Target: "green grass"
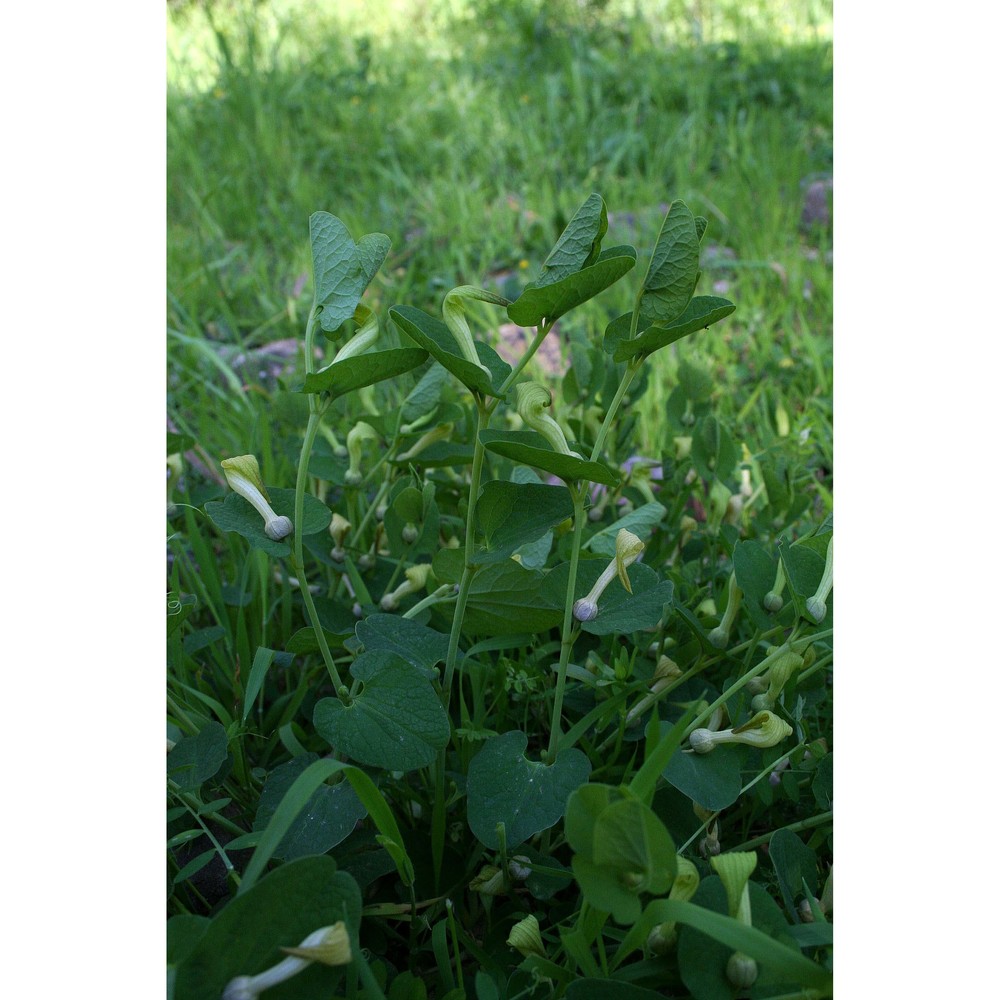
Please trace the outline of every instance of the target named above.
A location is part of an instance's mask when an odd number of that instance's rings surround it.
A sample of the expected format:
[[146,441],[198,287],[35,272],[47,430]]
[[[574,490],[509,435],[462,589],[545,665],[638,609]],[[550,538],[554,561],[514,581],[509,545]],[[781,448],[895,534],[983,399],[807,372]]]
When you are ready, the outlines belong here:
[[[832,291],[829,228],[800,229],[805,180],[832,171],[832,70],[828,4],[656,4],[625,4],[398,1],[379,5],[232,4],[174,5],[169,16],[168,175],[169,413],[177,426],[188,431],[212,457],[259,444],[262,415],[290,405],[231,362],[240,352],[301,334],[310,296],[307,219],[317,209],[332,211],[355,232],[382,230],[394,241],[391,256],[368,295],[377,310],[404,301],[435,311],[448,288],[464,283],[505,285],[536,266],[582,198],[593,189],[602,193],[613,215],[609,242],[630,242],[647,255],[666,202],[680,197],[711,221],[706,243],[726,249],[706,265],[702,290],[724,281],[739,310],[724,326],[684,348],[712,368],[720,414],[756,440],[782,400],[795,433],[809,428],[813,461],[828,466]],[[668,446],[670,431],[660,417],[675,374],[676,360],[663,351],[656,377],[642,401],[644,435],[636,447],[656,453]],[[608,320],[629,307],[634,285],[628,280],[569,319],[563,332],[599,337]]]

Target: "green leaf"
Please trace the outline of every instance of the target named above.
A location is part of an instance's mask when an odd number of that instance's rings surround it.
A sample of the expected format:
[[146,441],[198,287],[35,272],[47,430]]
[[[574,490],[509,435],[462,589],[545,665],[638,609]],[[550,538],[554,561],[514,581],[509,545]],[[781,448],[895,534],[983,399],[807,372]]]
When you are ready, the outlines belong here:
[[508,316],[513,323],[523,327],[538,326],[544,319],[551,323],[572,309],[592,298],[616,282],[635,266],[636,258],[635,248],[628,246],[619,246],[603,250],[594,263],[549,285],[542,287],[529,284],[518,299],[507,308]]
[[317,733],[339,752],[365,765],[397,771],[409,771],[430,764],[450,738],[450,723],[434,689],[423,673],[397,654],[383,649],[362,653],[351,667],[351,675],[364,684],[362,692],[347,707],[337,698],[324,698],[315,705],[313,720]]
[[[742,753],[740,748],[732,745],[719,745],[709,754],[678,752],[673,754],[663,774],[664,779],[694,802],[709,810],[718,811],[727,807],[738,799],[742,786]],[[662,739],[673,728],[672,724],[663,721],[660,725]]]
[[[174,1000],[219,1000],[227,983],[236,976],[257,974],[283,960],[279,947],[296,946],[313,931],[343,920],[356,947],[361,914],[361,896],[357,885],[347,873],[339,872],[332,857],[307,857],[277,868],[250,891],[237,896],[218,914],[185,959],[177,967]],[[287,983],[268,991],[269,997],[314,1000],[331,996],[342,970],[315,962]]]
[[387,235],[380,233],[372,233],[364,235],[358,242],[357,248],[365,278],[365,288],[369,285],[380,269],[386,258],[391,247],[391,241]]
[[[325,854],[348,837],[358,821],[367,814],[349,781],[345,781],[333,786],[322,784],[316,789],[273,852],[273,858],[288,861],[304,856]],[[308,766],[319,759],[318,754],[308,753],[292,759],[269,773],[260,796],[253,826],[254,831],[263,831],[266,827],[294,782]]]
[[546,287],[578,271],[596,259],[600,251],[601,240],[607,231],[608,225],[606,205],[600,195],[593,193],[585,200],[567,226],[543,264],[541,274],[532,285],[537,288]]
[[463,356],[453,335],[444,322],[412,306],[403,305],[390,308],[389,315],[402,332],[430,354],[470,390],[484,395],[501,396],[499,388],[512,370],[488,345],[478,341],[474,341],[477,354],[481,362],[489,369],[491,377]]
[[773,587],[777,572],[778,561],[772,558],[760,543],[753,539],[738,541],[733,550],[733,567],[736,574],[737,583],[744,595],[743,605],[754,624],[765,630],[774,626],[774,616],[763,607],[763,598]]
[[795,898],[802,893],[803,879],[814,897],[818,890],[817,858],[815,852],[810,848],[792,831],[781,829],[772,834],[768,847],[768,856],[774,868],[783,900],[788,911],[797,923],[798,919],[795,907]]
[[437,677],[436,665],[446,661],[449,642],[449,636],[398,615],[375,613],[357,623],[355,632],[365,651],[383,650],[397,654],[418,669],[428,680]]
[[653,530],[660,522],[666,513],[666,508],[654,501],[646,503],[627,514],[612,524],[601,529],[583,543],[583,548],[588,549],[596,554],[611,558],[616,555],[616,541],[619,530],[626,529],[644,541],[648,540]]
[[[642,333],[631,340],[621,338],[621,319],[631,319],[631,313],[610,324],[605,333],[605,349],[609,343],[614,344],[614,362],[626,361],[637,355],[648,355],[679,340],[687,335],[708,327],[733,313],[736,308],[735,304],[724,298],[713,296],[698,296],[693,298],[678,318],[666,325],[657,323],[647,327]],[[628,329],[627,325],[623,336],[627,337]]]
[[314,302],[320,309],[319,319],[321,328],[328,333],[336,331],[345,321],[354,317],[355,311],[365,290],[383,263],[391,244],[385,234],[368,234],[355,244],[346,226],[340,219],[326,212],[316,212],[310,218],[310,231],[315,289]]
[[[627,570],[632,586],[632,594],[627,591],[616,576],[604,591],[598,602],[598,616],[590,621],[579,623],[582,629],[593,635],[625,634],[653,627],[664,617],[665,608],[672,606],[673,582],[669,580],[661,581],[655,571],[642,563],[635,563]],[[586,559],[579,562],[574,600],[581,598],[589,592],[608,563],[598,559]],[[547,574],[543,595],[549,603],[561,604],[564,599],[569,577],[569,564],[562,563]]]
[[567,487],[528,483],[491,481],[484,486],[476,505],[476,521],[486,539],[487,551],[476,553],[472,562],[481,564],[507,558],[522,545],[536,540],[550,529],[573,515],[573,504]]
[[739,460],[739,454],[729,433],[713,414],[699,420],[692,437],[691,459],[699,475],[708,480],[716,479],[725,480]]
[[610,913],[618,923],[633,924],[641,915],[640,892],[666,892],[676,872],[676,850],[668,831],[652,810],[625,788],[595,784],[582,787],[572,794],[566,809],[565,835],[575,853],[572,861],[574,873],[586,899],[595,908]]
[[817,765],[811,788],[817,803],[822,809],[829,810],[831,807],[833,791],[833,756],[830,752],[820,759]]
[[428,351],[417,348],[402,348],[375,352],[352,357],[329,365],[320,371],[307,375],[302,390],[306,393],[327,392],[334,399],[360,388],[403,374],[423,364],[428,356]]
[[[264,533],[264,521],[254,508],[241,495],[230,492],[222,502],[207,502],[204,510],[219,529],[226,532],[234,531],[246,538],[254,548],[258,548],[275,557],[287,557],[291,552],[291,544],[286,541],[273,541]],[[301,531],[305,536],[325,531],[332,519],[332,512],[323,502],[307,493],[304,498],[304,513]],[[280,489],[268,487],[268,493],[272,507],[276,514],[294,519],[295,489]]]
[[179,741],[167,756],[167,776],[178,784],[181,791],[192,791],[217,773],[226,761],[228,752],[228,740],[225,728],[220,723],[213,721],[208,723],[196,734]]
[[241,721],[245,722],[262,687],[268,670],[274,660],[285,661],[286,667],[290,661],[290,658],[277,651],[263,647],[258,647],[255,654],[253,663],[244,693]]
[[505,824],[507,849],[512,850],[534,835],[553,826],[563,815],[568,795],[588,780],[591,769],[590,762],[582,752],[574,748],[561,752],[553,763],[547,766],[527,759],[524,754],[529,740],[523,732],[512,731],[490,739],[470,764],[468,774],[468,820],[470,828],[482,844],[495,851],[499,846],[496,827],[501,821]]
[[509,559],[481,568],[472,579],[463,630],[470,634],[491,635],[515,634],[525,632],[543,632],[561,623],[563,615],[563,599],[552,600],[549,588],[542,589],[546,579],[541,572],[526,569],[513,560]]
[[[825,548],[823,555],[810,546],[800,542],[790,545],[781,545],[778,551],[784,564],[787,583],[786,594],[790,594],[799,616],[804,618],[811,626],[812,618],[806,615],[805,601],[815,593],[821,580],[825,566]],[[833,604],[832,593],[827,599],[827,614],[821,625],[828,628],[832,620]]]
[[177,965],[192,951],[212,921],[207,917],[191,914],[177,914],[167,919],[167,960],[169,965]]
[[554,451],[543,436],[533,431],[499,431],[485,430],[480,432],[480,439],[487,450],[523,464],[544,470],[568,482],[582,480],[615,487],[620,480],[619,473],[600,462],[593,462]]
[[692,297],[699,273],[699,240],[694,217],[684,202],[678,200],[671,204],[664,218],[642,286],[640,297],[640,314],[654,321],[666,324],[670,323],[682,314]]

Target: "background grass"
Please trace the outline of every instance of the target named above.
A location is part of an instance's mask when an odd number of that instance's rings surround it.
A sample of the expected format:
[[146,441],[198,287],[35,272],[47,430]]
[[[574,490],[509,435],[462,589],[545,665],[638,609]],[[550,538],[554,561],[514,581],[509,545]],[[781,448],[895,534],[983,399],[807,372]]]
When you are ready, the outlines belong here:
[[[829,2],[617,2],[613,0],[393,0],[387,3],[215,2],[168,5],[168,410],[174,426],[196,438],[207,459],[262,447],[263,426],[290,402],[247,363],[250,351],[301,335],[309,300],[308,215],[321,208],[340,216],[353,232],[383,231],[393,239],[393,252],[368,295],[377,310],[404,301],[436,312],[445,291],[458,284],[497,284],[513,293],[539,263],[576,207],[592,189],[603,194],[612,216],[608,242],[632,242],[647,257],[666,203],[679,197],[710,220],[701,290],[725,294],[739,305],[734,318],[685,345],[683,355],[711,371],[718,413],[754,451],[775,434],[777,407],[785,409],[809,465],[821,471],[816,503],[829,507],[832,290],[830,223],[802,221],[809,186],[832,176],[832,63]],[[636,449],[655,454],[667,447],[670,432],[663,417],[678,358],[664,350],[641,406]],[[568,318],[560,335],[599,337],[609,319],[630,307],[635,281],[625,282]]]

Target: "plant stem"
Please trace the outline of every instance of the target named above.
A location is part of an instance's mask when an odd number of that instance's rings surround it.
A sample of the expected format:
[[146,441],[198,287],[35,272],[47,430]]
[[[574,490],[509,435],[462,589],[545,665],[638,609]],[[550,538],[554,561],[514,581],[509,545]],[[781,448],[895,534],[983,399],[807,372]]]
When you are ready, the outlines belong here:
[[548,749],[550,761],[555,757],[561,735],[561,715],[566,683],[568,662],[574,639],[573,618],[573,608],[575,596],[575,586],[585,517],[584,506],[584,490],[574,483],[570,488],[574,509],[574,529],[571,553],[569,579],[567,587],[562,628],[562,639],[555,694],[550,729],[550,739]]
[[456,664],[460,634],[472,581],[476,571],[471,561],[474,551],[474,518],[479,489],[485,449],[480,439],[480,432],[488,428],[491,413],[477,393],[475,398],[477,409],[477,421],[467,514],[464,569],[459,588],[451,630],[443,684],[444,706],[447,711],[450,702],[452,682]]
[[[779,828],[793,833],[819,826],[831,820],[833,815],[832,811],[827,811],[816,816]],[[771,832],[740,844],[731,850],[735,851],[748,851],[767,843],[775,831]]]
[[534,355],[547,334],[551,331],[554,323],[543,323],[536,328],[536,334],[534,339],[511,372],[501,385],[500,394],[489,407],[488,411],[491,415],[501,401],[506,391],[514,382]]
[[622,400],[631,382],[640,369],[642,361],[642,357],[629,361],[624,376],[608,409],[594,445],[591,455],[591,461],[597,461],[600,456],[605,439]]

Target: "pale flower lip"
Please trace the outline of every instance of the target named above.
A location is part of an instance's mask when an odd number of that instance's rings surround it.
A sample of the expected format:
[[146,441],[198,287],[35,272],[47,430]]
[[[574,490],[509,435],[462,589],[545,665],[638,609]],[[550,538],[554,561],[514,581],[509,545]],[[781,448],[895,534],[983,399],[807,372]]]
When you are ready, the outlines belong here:
[[244,455],[222,460],[221,465],[229,485],[238,494],[248,501],[261,516],[265,523],[264,529],[267,537],[278,542],[292,533],[293,527],[291,519],[286,516],[278,516],[271,506],[262,480],[258,463],[255,455]]

